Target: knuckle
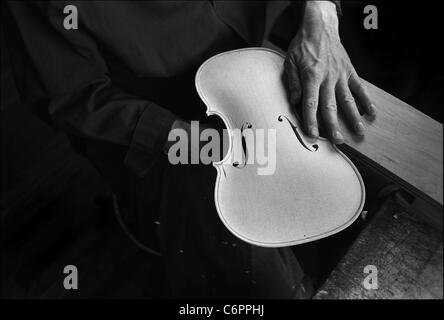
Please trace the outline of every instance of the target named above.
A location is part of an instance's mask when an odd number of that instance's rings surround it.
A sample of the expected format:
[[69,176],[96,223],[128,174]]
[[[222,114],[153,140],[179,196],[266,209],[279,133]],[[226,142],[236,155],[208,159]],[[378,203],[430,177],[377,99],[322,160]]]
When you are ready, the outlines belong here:
[[304,102],[303,107],[304,108],[308,110],[315,110],[317,107],[317,99],[315,98],[309,98]]
[[358,79],[357,82],[357,87],[360,89],[358,90],[365,91],[366,88],[365,87],[361,80]]
[[341,99],[342,103],[346,104],[353,105],[355,104],[355,100],[353,96],[349,95],[344,95]]
[[289,55],[288,55],[284,62],[284,67],[287,69],[295,69],[297,66],[295,57],[291,54]]
[[355,74],[353,70],[351,70],[346,73],[346,78],[345,78],[347,83],[350,83],[353,79],[354,77],[354,73]]
[[323,109],[325,109],[327,111],[335,111],[336,113],[337,109],[337,105],[334,103],[328,103],[330,104],[323,105]]
[[330,82],[335,83],[339,79],[340,73],[338,70],[329,68],[329,69],[326,70],[325,75],[326,73],[325,77],[329,83]]
[[366,94],[367,90],[367,89],[363,82],[358,78],[357,82],[357,86],[360,91]]
[[306,68],[302,71],[301,75],[305,80],[310,81],[316,81],[320,79],[320,71],[315,68]]

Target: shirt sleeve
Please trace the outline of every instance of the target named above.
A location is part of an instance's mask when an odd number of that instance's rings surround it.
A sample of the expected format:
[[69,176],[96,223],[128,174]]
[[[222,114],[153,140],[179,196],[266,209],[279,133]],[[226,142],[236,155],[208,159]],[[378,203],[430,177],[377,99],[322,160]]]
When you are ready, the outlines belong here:
[[20,56],[17,51],[15,62],[13,66],[21,95],[25,101],[30,102],[44,99],[48,100],[48,113],[52,122],[66,132],[97,141],[110,142],[127,147],[127,153],[124,161],[125,165],[138,175],[143,176],[151,167],[162,152],[162,148],[172,124],[176,118],[174,114],[156,104],[128,93],[113,84],[109,76],[107,66],[95,40],[79,25],[78,29],[64,29],[63,20],[66,16],[63,12],[64,2],[39,2],[10,1],[8,5],[12,25],[16,31],[16,42],[20,44],[22,59],[17,60]]
[[337,0],[329,0],[332,2],[336,5],[336,9],[337,11],[338,17],[341,17],[342,16],[342,12],[341,1]]
[[[309,0],[305,0],[303,1],[295,1],[290,3],[292,3],[294,8],[298,11],[299,14],[296,16],[299,16],[303,14],[303,9],[305,6],[306,1],[310,1]],[[335,4],[338,17],[340,17],[342,16],[342,12],[341,1],[337,0],[328,0],[331,2]]]

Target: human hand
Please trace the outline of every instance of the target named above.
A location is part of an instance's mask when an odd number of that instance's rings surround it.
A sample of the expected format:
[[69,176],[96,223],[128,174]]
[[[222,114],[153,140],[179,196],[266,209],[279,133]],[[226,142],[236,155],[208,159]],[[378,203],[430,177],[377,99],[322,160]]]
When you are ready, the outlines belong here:
[[357,74],[340,40],[338,28],[338,19],[335,4],[329,1],[307,1],[301,26],[296,36],[290,44],[285,64],[285,69],[288,77],[291,103],[296,104],[302,100],[302,113],[305,130],[310,137],[317,138],[319,134],[317,115],[319,109],[329,140],[336,144],[341,144],[344,140],[339,125],[337,115],[337,104],[342,109],[355,133],[363,135],[365,129],[353,95],[354,94],[365,112],[370,115],[374,116],[376,110],[363,84]]

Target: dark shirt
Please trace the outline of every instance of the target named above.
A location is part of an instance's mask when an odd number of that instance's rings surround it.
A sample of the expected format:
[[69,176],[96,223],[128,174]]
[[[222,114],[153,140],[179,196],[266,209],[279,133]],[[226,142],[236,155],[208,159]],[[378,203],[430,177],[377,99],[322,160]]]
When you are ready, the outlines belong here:
[[[32,2],[10,1],[7,8],[10,12],[11,28],[7,30],[16,80],[22,98],[27,101],[45,100],[49,117],[58,126],[69,133],[88,139],[116,144],[127,148],[124,164],[140,176],[147,172],[161,152],[171,126],[177,117],[188,119],[199,117],[206,110],[195,93],[194,74],[201,63],[216,53],[241,47],[260,46],[274,18],[288,5],[287,1],[270,2],[258,1],[57,1]],[[64,15],[63,10],[68,3],[78,8],[79,29],[66,30],[63,25]]]

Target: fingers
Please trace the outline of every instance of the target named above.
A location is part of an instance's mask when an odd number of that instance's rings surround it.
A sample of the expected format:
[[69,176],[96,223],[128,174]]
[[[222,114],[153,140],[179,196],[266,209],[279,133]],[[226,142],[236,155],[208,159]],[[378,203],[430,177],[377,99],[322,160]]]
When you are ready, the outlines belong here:
[[319,95],[320,85],[316,78],[313,74],[309,74],[304,77],[303,86],[303,92],[302,111],[303,119],[306,131],[311,138],[318,138],[319,134],[317,119],[318,99]]
[[344,142],[344,139],[339,126],[337,115],[337,107],[335,95],[335,83],[330,81],[323,83],[320,90],[320,101],[319,106],[326,129],[331,141],[336,144],[340,144]]
[[290,92],[290,102],[293,104],[297,104],[299,101],[301,97],[301,92],[302,90],[300,82],[299,73],[297,66],[294,62],[293,58],[289,57],[288,57],[285,62],[285,70],[287,75],[289,88]]
[[341,79],[336,86],[336,95],[339,105],[344,112],[351,126],[355,132],[359,135],[364,135],[364,126],[361,120],[361,116],[360,115],[355,101],[346,81]]
[[339,144],[344,143],[344,138],[341,132],[338,121],[337,108],[337,102],[344,112],[355,133],[359,135],[364,135],[365,130],[354,96],[362,107],[364,112],[373,116],[376,112],[375,106],[372,102],[366,89],[353,67],[351,65],[351,74],[348,79],[344,77],[345,73],[326,72],[318,67],[313,67],[299,68],[293,56],[289,55],[285,61],[285,69],[287,76],[290,93],[290,102],[295,105],[302,99],[302,113],[305,132],[313,138],[318,138],[319,132],[317,114],[319,110],[326,128],[326,132],[332,143]]
[[348,84],[351,90],[356,96],[358,100],[364,109],[365,112],[373,117],[376,113],[376,109],[369,96],[366,89],[361,80],[357,74],[356,71],[353,71],[349,79],[349,83]]

